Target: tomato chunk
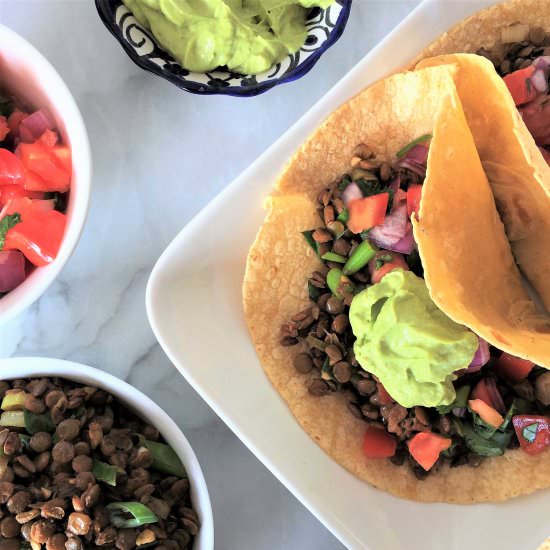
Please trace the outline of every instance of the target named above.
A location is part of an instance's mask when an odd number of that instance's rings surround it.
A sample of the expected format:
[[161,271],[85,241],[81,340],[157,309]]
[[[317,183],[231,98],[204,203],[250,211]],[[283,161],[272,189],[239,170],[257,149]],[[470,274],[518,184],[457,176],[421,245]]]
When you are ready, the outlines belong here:
[[531,82],[530,78],[533,74],[535,70],[535,66],[530,66],[513,72],[503,77],[503,79],[507,86],[515,102],[516,106],[522,105],[531,101],[537,96],[537,91]]
[[474,388],[471,393],[471,398],[484,401],[487,405],[493,406],[493,403],[485,381],[483,378]]
[[35,204],[30,198],[17,198],[8,203],[7,215],[18,213],[21,217],[21,221],[6,233],[5,250],[20,250],[30,262],[37,266],[43,266],[52,262],[57,255],[63,238],[66,222],[66,215],[54,210],[45,210],[43,204]]
[[497,360],[492,370],[500,377],[514,384],[519,383],[529,375],[535,364],[531,361],[516,357],[505,352],[500,356]]
[[6,205],[8,201],[18,198],[23,198],[25,197],[33,199],[43,199],[46,194],[42,192],[32,191],[25,190],[22,185],[16,185],[11,184],[7,185],[0,185],[0,208]]
[[19,158],[9,150],[4,148],[0,148],[0,185],[13,184],[20,184],[24,182],[25,176],[25,169]]
[[396,453],[397,441],[393,436],[383,429],[371,426],[366,429],[363,445],[364,454],[369,458],[387,458],[392,456]]
[[5,140],[10,131],[9,125],[7,120],[5,116],[0,116],[0,141],[1,141]]
[[468,401],[469,406],[471,410],[479,415],[482,420],[491,426],[495,428],[499,428],[504,421],[503,417],[492,406],[488,404],[482,399],[473,399]]
[[385,217],[389,199],[389,193],[386,192],[352,201],[348,206],[349,216],[348,227],[352,233],[359,233],[382,223]]
[[418,213],[419,211],[422,191],[422,184],[411,184],[408,189],[406,198],[407,202],[407,211],[410,218],[414,212]]
[[522,450],[529,454],[538,454],[544,451],[550,444],[550,419],[544,416],[528,415],[515,415],[512,420],[513,425]]
[[[369,263],[369,270],[371,273],[371,280],[373,284],[380,282],[386,274],[396,269],[409,270],[409,267],[403,255],[399,253],[385,250],[379,250],[374,257]],[[376,266],[381,263],[380,267]]]
[[452,444],[452,440],[430,432],[419,432],[410,440],[408,445],[410,453],[416,461],[424,470],[429,471],[437,461],[441,452],[449,448]]

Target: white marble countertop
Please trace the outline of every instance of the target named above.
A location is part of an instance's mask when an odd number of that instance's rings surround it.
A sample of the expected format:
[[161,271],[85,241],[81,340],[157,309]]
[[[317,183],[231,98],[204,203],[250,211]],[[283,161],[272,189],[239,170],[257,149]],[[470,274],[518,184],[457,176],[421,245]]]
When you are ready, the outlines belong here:
[[101,24],[91,0],[0,0],[0,21],[33,43],[52,62],[75,96],[85,120],[93,150],[94,176],[90,214],[80,244],[59,279],[33,307],[0,329],[0,356],[49,356],[73,360],[99,367],[129,381],[159,403],[181,426],[201,462],[212,499],[217,547],[224,550],[323,549],[343,548],[332,535],[272,476],[209,408],[167,360],[148,326],[144,301],[145,286],[153,264],[170,241],[191,218],[271,144],[416,5],[418,0],[355,0],[347,29],[338,43],[326,53],[311,73],[294,83],[284,85],[256,98],[202,97],[184,93],[172,85],[137,68]]

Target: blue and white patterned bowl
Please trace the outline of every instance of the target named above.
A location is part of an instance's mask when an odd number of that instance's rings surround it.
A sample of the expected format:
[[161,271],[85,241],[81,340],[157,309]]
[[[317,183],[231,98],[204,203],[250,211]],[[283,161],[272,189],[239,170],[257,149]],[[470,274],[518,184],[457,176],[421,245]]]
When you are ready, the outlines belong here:
[[191,72],[185,69],[168,53],[158,46],[151,33],[140,25],[120,0],[95,0],[98,12],[105,25],[123,47],[132,60],[140,67],[169,81],[182,89],[199,94],[222,94],[246,97],[257,95],[266,91],[277,85],[296,80],[310,71],[324,52],[338,40],[344,30],[349,14],[352,0],[338,0],[327,9],[311,9],[307,22],[308,35],[305,44],[297,53],[289,55],[286,59],[266,72],[258,75],[243,75],[225,70],[219,70],[203,73]]

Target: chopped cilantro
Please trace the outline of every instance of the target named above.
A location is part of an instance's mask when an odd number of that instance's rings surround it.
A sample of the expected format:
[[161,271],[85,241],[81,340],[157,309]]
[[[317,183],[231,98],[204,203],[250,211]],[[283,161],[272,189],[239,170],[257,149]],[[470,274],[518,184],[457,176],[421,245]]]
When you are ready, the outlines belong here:
[[2,250],[5,244],[5,240],[7,232],[16,225],[21,222],[21,218],[19,213],[15,213],[13,214],[4,216],[0,221],[0,250]]
[[303,231],[302,234],[304,238],[310,247],[313,249],[317,256],[320,256],[319,246],[317,242],[312,237],[314,230],[311,230],[307,231]]
[[390,254],[384,254],[382,255],[381,255],[376,258],[375,269],[378,270],[385,264],[393,261],[393,256]]
[[348,175],[344,175],[338,185],[338,189],[343,192],[352,181],[350,177]]

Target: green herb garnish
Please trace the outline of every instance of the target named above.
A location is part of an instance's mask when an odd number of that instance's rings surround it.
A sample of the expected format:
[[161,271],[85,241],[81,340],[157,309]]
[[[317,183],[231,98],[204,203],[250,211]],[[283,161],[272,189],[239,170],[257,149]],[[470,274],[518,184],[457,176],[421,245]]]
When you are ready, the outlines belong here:
[[511,440],[512,434],[511,432],[505,432],[497,431],[489,438],[485,438],[480,435],[470,426],[463,422],[461,425],[467,447],[472,451],[480,456],[489,457],[503,455]]
[[412,141],[404,147],[399,151],[398,151],[396,155],[399,159],[400,158],[404,157],[413,147],[419,144],[429,140],[433,137],[431,134],[425,134],[416,139]]
[[457,389],[455,399],[451,404],[447,405],[440,406],[436,408],[438,413],[442,415],[450,413],[454,408],[463,408],[467,407],[467,403],[470,392],[470,385],[464,385]]
[[347,208],[345,206],[343,209],[337,217],[336,219],[341,222],[345,224],[349,221],[349,212]]
[[114,502],[107,505],[106,508],[109,514],[111,522],[116,528],[135,528],[144,525],[159,522],[158,518],[150,508],[138,502]]
[[352,181],[351,179],[348,175],[344,175],[342,179],[338,185],[338,189],[343,192]]
[[316,254],[318,256],[320,256],[319,245],[313,238],[312,236],[314,232],[314,230],[311,230],[307,231],[303,231],[302,234],[304,238],[308,244],[313,250]]
[[55,426],[53,423],[49,413],[37,414],[36,414],[26,410],[22,411],[4,411],[0,417],[0,426],[13,427],[25,429],[28,434],[33,435],[38,432],[42,431],[52,433],[55,431]]
[[16,225],[21,222],[21,217],[19,213],[15,213],[13,214],[4,216],[0,221],[0,250],[4,249],[6,235],[8,231]]
[[322,290],[317,287],[313,285],[308,281],[308,295],[311,301],[316,302],[321,295],[322,294]]
[[375,269],[378,270],[382,268],[385,264],[393,261],[393,256],[389,254],[385,254],[378,256],[375,263]]
[[[379,194],[385,192],[387,192],[387,188],[385,184],[378,181],[370,180],[368,181],[362,178],[355,182],[359,187],[363,195],[363,197],[367,197]],[[391,202],[388,203],[391,204]]]
[[336,253],[332,252],[327,252],[321,256],[321,260],[322,259],[326,261],[345,264],[347,260],[346,258]]

